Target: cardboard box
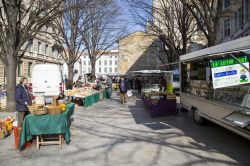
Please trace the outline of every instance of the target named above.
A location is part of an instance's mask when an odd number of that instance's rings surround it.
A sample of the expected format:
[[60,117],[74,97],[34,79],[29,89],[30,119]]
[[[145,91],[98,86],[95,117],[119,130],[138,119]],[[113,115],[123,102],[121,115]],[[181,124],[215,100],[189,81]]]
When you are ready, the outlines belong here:
[[0,121],[0,129],[6,130],[7,127],[5,121]]
[[0,128],[0,139],[4,139],[7,135],[7,133],[8,135],[7,130],[1,130]]

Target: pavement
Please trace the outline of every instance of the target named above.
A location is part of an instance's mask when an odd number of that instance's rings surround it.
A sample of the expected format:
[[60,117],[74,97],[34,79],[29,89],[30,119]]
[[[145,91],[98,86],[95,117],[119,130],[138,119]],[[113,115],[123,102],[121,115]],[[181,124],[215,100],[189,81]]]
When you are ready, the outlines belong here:
[[20,152],[14,149],[14,139],[12,135],[5,139],[0,139],[0,166],[59,166],[63,165],[90,166],[166,166],[207,165],[211,166],[232,165],[250,165],[250,141],[243,138],[223,128],[212,123],[204,126],[199,126],[194,123],[192,119],[191,113],[180,113],[176,116],[163,117],[159,118],[150,118],[149,114],[147,110],[140,99],[135,97],[129,99],[128,103],[121,105],[117,96],[115,95],[112,100],[104,100],[88,108],[77,107],[73,116],[74,120],[71,127],[71,141],[69,145],[64,144],[61,150],[58,145],[42,146],[39,151],[34,144],[31,148]]

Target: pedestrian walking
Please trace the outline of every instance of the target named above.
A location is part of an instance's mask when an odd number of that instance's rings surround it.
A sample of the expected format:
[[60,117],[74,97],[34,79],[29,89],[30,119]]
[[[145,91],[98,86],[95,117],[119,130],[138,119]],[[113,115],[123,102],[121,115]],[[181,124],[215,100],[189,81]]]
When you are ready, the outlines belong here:
[[107,93],[108,94],[107,97],[109,99],[111,99],[112,93],[112,81],[110,77],[107,77],[106,82],[107,89],[106,87]]
[[21,126],[22,126],[24,117],[28,114],[28,106],[32,104],[32,102],[31,98],[29,94],[28,87],[28,79],[25,77],[23,77],[20,81],[16,88],[15,98],[16,102],[16,108],[18,119],[18,125]]
[[127,80],[123,77],[125,76],[121,76],[121,78],[119,84],[120,94],[121,104],[123,104],[127,102],[127,97],[128,85]]

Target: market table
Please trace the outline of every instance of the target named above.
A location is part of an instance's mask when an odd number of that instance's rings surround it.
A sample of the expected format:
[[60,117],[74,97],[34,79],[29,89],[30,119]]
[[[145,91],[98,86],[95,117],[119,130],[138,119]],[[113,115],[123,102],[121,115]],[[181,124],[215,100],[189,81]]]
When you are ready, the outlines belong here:
[[100,95],[101,94],[97,93],[95,94],[94,95],[94,101],[95,103],[100,101]]
[[91,95],[84,98],[84,107],[88,107],[94,104],[95,100],[94,95]]
[[22,130],[19,142],[19,149],[20,151],[27,141],[29,141],[33,138],[32,136],[44,135],[53,134],[63,134],[65,140],[68,145],[70,141],[70,126],[71,124],[70,117],[74,114],[75,104],[68,104],[65,111],[62,113],[58,115],[49,115],[51,114],[42,115],[38,116],[31,114],[25,117],[23,124]]

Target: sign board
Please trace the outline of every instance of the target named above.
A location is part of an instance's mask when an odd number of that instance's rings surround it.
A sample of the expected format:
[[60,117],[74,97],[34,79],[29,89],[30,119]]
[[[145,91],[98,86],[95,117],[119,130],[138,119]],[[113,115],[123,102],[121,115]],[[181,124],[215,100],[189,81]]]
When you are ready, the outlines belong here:
[[[250,83],[250,75],[248,71],[240,65],[237,61],[232,58],[228,58],[228,59],[219,60],[215,60],[210,62],[211,66],[212,73],[213,87],[214,89],[232,86],[236,86],[237,85]],[[242,57],[239,57],[238,60],[244,65],[249,68],[249,63],[247,55]]]

